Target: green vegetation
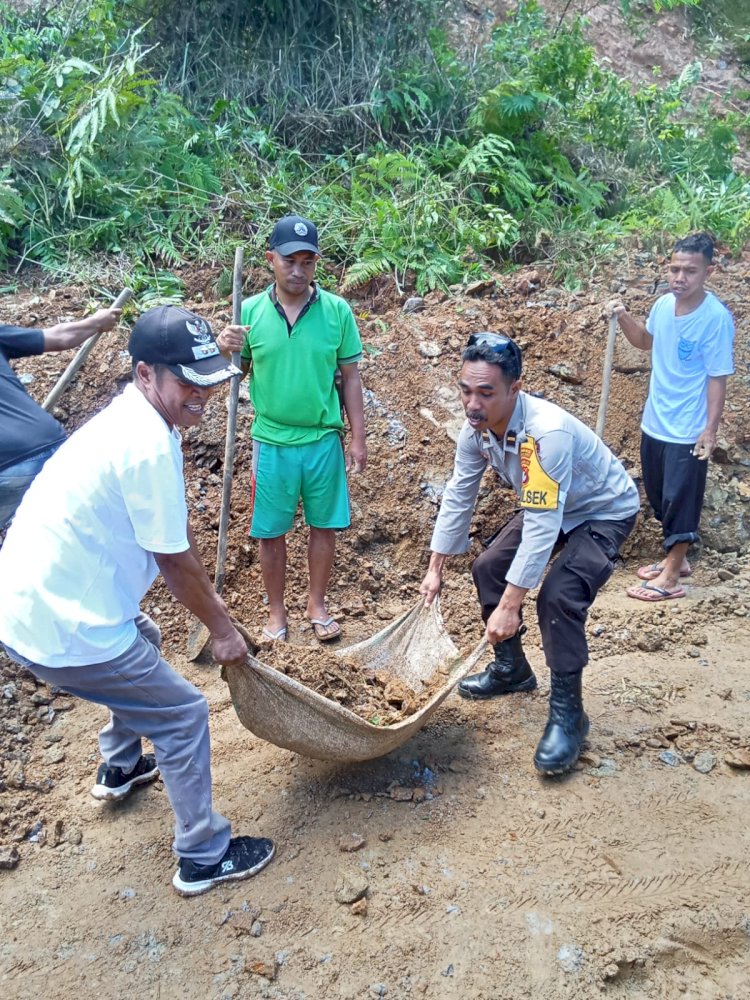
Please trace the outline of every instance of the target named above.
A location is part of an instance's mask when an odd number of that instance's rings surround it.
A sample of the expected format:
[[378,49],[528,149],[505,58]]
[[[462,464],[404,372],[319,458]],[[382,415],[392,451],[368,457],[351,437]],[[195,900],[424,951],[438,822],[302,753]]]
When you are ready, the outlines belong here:
[[[498,261],[552,259],[561,277],[590,268],[621,239],[634,231],[663,240],[706,226],[736,250],[750,235],[750,181],[734,174],[731,161],[748,129],[748,117],[709,104],[697,64],[686,67],[678,81],[636,89],[597,62],[578,18],[548,25],[536,2],[529,0],[468,55],[451,32],[450,6],[435,0],[281,0],[210,2],[66,0],[19,13],[0,1],[0,266],[17,257],[66,274],[96,275],[111,254],[137,290],[179,298],[181,288],[168,270],[179,262],[225,259],[239,240],[260,255],[274,217],[293,210],[319,220],[328,259],[344,268],[344,286],[352,288],[386,272],[421,291],[479,276]],[[661,7],[684,5],[684,0],[662,0]]]

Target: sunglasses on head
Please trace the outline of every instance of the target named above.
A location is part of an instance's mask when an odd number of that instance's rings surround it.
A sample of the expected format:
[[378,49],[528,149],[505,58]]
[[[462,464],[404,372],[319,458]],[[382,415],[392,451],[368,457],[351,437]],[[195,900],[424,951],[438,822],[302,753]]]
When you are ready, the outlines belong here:
[[481,346],[488,347],[494,354],[511,358],[515,363],[516,374],[520,377],[521,369],[521,357],[519,348],[507,335],[489,332],[481,332],[470,335],[466,346]]

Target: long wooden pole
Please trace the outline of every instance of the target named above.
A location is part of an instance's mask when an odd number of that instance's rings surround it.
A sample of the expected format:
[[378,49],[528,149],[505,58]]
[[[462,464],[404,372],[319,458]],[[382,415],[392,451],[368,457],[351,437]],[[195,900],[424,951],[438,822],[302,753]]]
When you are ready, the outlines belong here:
[[[80,347],[75,356],[42,404],[43,410],[50,411],[85,361],[101,335],[101,333],[97,333],[86,340]],[[111,308],[122,308],[132,296],[132,291],[126,287],[120,293],[112,304]]]
[[613,314],[610,318],[608,336],[606,347],[603,369],[602,386],[596,426],[596,433],[601,439],[603,435],[606,418],[615,345],[618,329],[617,317]]
[[[222,500],[219,523],[219,531],[215,580],[216,591],[221,595],[225,580],[225,567],[235,451],[236,435],[236,426],[240,381],[240,377],[233,377],[230,384],[228,413],[225,446]],[[240,246],[235,252],[232,300],[232,325],[239,325],[241,321],[243,263],[243,250]],[[240,368],[240,354],[234,351],[231,362]]]

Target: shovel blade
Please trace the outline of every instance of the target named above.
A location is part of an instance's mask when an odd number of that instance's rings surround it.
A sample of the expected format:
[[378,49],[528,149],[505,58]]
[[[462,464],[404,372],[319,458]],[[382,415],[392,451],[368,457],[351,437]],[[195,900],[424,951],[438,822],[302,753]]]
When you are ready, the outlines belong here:
[[201,654],[205,648],[210,638],[210,633],[207,627],[201,621],[196,621],[190,631],[187,642],[186,658],[190,661],[196,660]]

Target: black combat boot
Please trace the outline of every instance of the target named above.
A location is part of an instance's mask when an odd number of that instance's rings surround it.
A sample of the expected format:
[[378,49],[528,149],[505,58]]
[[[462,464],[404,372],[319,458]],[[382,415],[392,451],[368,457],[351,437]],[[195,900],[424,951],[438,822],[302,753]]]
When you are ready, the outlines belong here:
[[563,774],[570,770],[578,759],[581,749],[589,730],[589,720],[582,705],[582,672],[571,674],[551,674],[551,682],[549,716],[545,730],[534,755],[534,764],[537,770],[546,775]]
[[523,625],[516,635],[493,646],[496,657],[483,672],[466,677],[458,684],[458,692],[462,697],[474,699],[484,699],[507,694],[532,691],[537,687],[536,678],[523,652],[521,638],[526,629]]

